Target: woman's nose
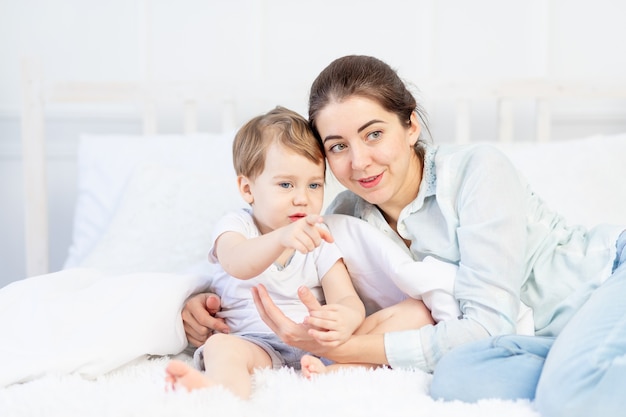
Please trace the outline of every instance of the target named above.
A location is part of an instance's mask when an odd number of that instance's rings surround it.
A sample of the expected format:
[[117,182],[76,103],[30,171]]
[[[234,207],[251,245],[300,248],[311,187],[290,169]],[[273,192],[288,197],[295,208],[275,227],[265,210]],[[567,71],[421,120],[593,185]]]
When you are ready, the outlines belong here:
[[350,148],[351,152],[351,165],[354,170],[361,170],[368,166],[371,161],[371,157],[370,150],[365,145],[358,143],[360,144],[354,145]]

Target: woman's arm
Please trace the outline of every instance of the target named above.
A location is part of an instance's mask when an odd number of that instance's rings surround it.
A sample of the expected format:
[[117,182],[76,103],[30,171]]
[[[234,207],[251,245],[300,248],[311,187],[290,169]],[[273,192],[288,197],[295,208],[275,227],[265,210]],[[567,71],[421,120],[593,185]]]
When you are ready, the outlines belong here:
[[[284,315],[282,311],[276,306],[263,285],[252,288],[254,302],[264,322],[286,343],[317,355],[322,356],[341,363],[361,363],[384,364],[388,363],[385,355],[384,338],[382,334],[368,335],[353,335],[344,343],[338,346],[327,346],[320,343],[309,334],[310,326],[304,323],[296,323]],[[311,311],[317,310],[321,308],[320,304],[307,287],[301,287],[298,291],[298,296],[305,306]]]

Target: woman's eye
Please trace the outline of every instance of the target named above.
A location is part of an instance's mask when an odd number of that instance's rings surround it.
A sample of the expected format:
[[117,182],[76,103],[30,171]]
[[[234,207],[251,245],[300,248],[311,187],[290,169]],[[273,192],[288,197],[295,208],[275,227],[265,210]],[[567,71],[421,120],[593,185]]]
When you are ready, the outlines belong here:
[[345,149],[347,145],[339,143],[341,144],[337,144],[333,145],[329,148],[329,152],[333,152],[334,153],[339,152]]
[[372,140],[376,140],[380,138],[382,134],[382,132],[380,131],[376,131],[372,132],[368,135],[368,139]]

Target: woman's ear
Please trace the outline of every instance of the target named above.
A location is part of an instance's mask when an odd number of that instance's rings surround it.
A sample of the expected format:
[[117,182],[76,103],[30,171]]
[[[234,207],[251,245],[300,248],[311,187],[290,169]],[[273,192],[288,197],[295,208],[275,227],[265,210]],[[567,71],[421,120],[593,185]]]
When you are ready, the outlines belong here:
[[240,175],[237,178],[237,183],[240,194],[244,200],[249,204],[253,204],[254,200],[251,189],[251,181],[246,176]]
[[412,148],[416,144],[419,138],[421,131],[421,127],[418,116],[416,111],[412,111],[410,118],[410,124],[408,128],[408,134],[409,144]]

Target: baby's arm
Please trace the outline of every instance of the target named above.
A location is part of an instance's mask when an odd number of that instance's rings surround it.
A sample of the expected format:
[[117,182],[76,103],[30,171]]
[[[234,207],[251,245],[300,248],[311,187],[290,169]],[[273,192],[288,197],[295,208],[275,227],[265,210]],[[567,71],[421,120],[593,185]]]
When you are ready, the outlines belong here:
[[317,227],[323,221],[322,217],[317,215],[310,215],[302,219],[254,238],[247,238],[238,232],[230,231],[222,233],[216,240],[214,250],[221,265],[228,274],[239,279],[249,279],[259,275],[264,271],[287,249],[293,249],[303,253],[310,252],[321,244],[322,239],[330,242],[334,241],[331,235],[325,228]]
[[308,331],[320,344],[332,347],[337,346],[345,342],[361,324],[365,317],[365,310],[364,305],[353,286],[349,275],[343,260],[339,259],[321,280],[327,304],[322,306],[319,310],[311,310],[309,316],[305,319],[305,323],[314,327]]

